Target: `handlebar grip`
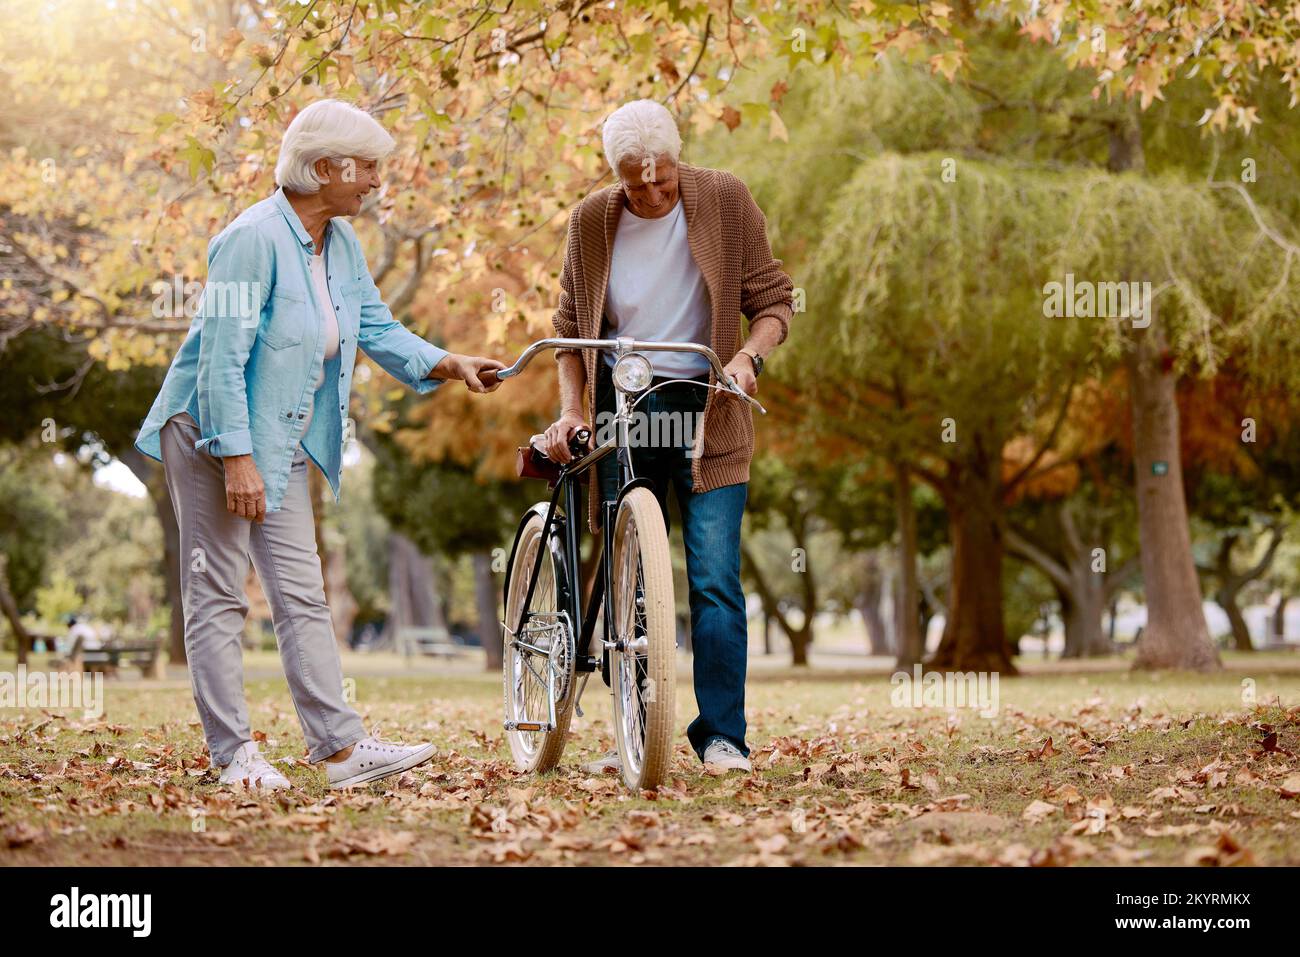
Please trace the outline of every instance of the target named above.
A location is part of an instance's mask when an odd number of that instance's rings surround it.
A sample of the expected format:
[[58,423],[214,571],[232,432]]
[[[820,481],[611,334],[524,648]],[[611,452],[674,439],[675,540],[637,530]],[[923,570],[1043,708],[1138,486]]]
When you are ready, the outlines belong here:
[[591,437],[591,429],[581,428],[574,432],[569,444],[571,453],[575,456],[580,456],[585,454],[588,450],[588,444]]

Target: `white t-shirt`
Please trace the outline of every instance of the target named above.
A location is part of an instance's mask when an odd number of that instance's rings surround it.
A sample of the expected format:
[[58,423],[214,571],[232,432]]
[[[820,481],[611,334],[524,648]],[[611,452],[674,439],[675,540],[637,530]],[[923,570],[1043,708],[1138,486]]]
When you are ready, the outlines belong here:
[[[325,363],[339,354],[340,335],[337,317],[329,291],[324,259],[324,255],[312,255],[310,265],[312,279],[325,341],[325,349],[321,369],[313,386],[313,392],[317,391],[324,383]],[[304,423],[304,432],[309,425],[314,411],[314,397],[312,405],[308,410],[307,417]]]
[[92,625],[83,621],[78,621],[69,630],[67,636],[68,647],[70,651],[79,636],[82,640],[82,650],[98,650],[103,648],[104,643],[97,629]]
[[[626,208],[622,210],[614,242],[606,300],[606,338],[628,337],[648,341],[681,341],[710,345],[711,308],[707,285],[690,251],[683,207],[680,198],[671,212],[655,220],[638,217]],[[656,376],[695,377],[710,371],[707,359],[692,353],[648,352]],[[605,360],[612,366],[614,359],[608,352]]]

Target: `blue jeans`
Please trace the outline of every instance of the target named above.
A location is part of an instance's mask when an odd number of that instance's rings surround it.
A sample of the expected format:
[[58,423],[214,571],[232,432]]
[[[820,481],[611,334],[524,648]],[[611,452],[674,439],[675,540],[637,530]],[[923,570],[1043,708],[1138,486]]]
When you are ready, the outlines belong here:
[[[650,479],[668,525],[668,488],[674,489],[682,519],[691,617],[694,687],[700,715],[687,728],[689,742],[700,757],[712,738],[722,737],[748,756],[744,707],[748,638],[744,596],[740,576],[740,533],[748,485],[741,483],[699,493],[693,491],[689,440],[674,446],[638,447],[631,450],[635,477]],[[657,391],[642,402],[637,411],[686,414],[701,414],[708,391],[702,387],[673,385]],[[618,462],[611,454],[597,465],[602,499],[607,502],[618,496]],[[597,387],[597,412],[613,412],[613,392],[603,361]]]

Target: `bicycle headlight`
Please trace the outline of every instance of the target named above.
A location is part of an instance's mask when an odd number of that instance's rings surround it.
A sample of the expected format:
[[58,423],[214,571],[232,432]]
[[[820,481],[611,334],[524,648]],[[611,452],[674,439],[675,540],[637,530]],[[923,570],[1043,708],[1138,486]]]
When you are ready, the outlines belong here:
[[649,387],[653,378],[653,371],[651,363],[645,355],[638,353],[627,353],[618,360],[612,370],[612,379],[615,386],[622,392],[630,395],[640,393]]

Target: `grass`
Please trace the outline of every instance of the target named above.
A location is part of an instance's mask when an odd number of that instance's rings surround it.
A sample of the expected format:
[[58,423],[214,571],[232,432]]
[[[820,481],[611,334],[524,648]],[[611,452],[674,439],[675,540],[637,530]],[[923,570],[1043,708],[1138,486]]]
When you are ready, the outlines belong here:
[[303,761],[304,744],[276,657],[256,652],[246,660],[251,724],[296,787],[286,794],[266,797],[220,790],[210,769],[184,671],[158,683],[116,678],[106,682],[104,716],[0,708],[0,864],[572,863],[577,864],[1300,864],[1300,658],[1285,654],[1228,655],[1219,675],[1132,673],[1123,660],[1077,664],[1019,662],[1026,675],[1000,681],[998,715],[893,706],[888,674],[818,667],[801,673],[755,658],[747,691],[753,775],[707,776],[685,744],[684,727],[695,713],[687,658],[678,685],[679,748],[671,782],[659,794],[630,795],[615,776],[591,777],[577,766],[612,747],[607,689],[590,684],[561,769],[540,779],[515,773],[501,733],[500,677],[478,670],[477,663],[419,664],[413,674],[396,658],[344,656],[364,721],[385,737],[436,742],[436,760],[401,777],[343,794],[327,791],[323,773]]

